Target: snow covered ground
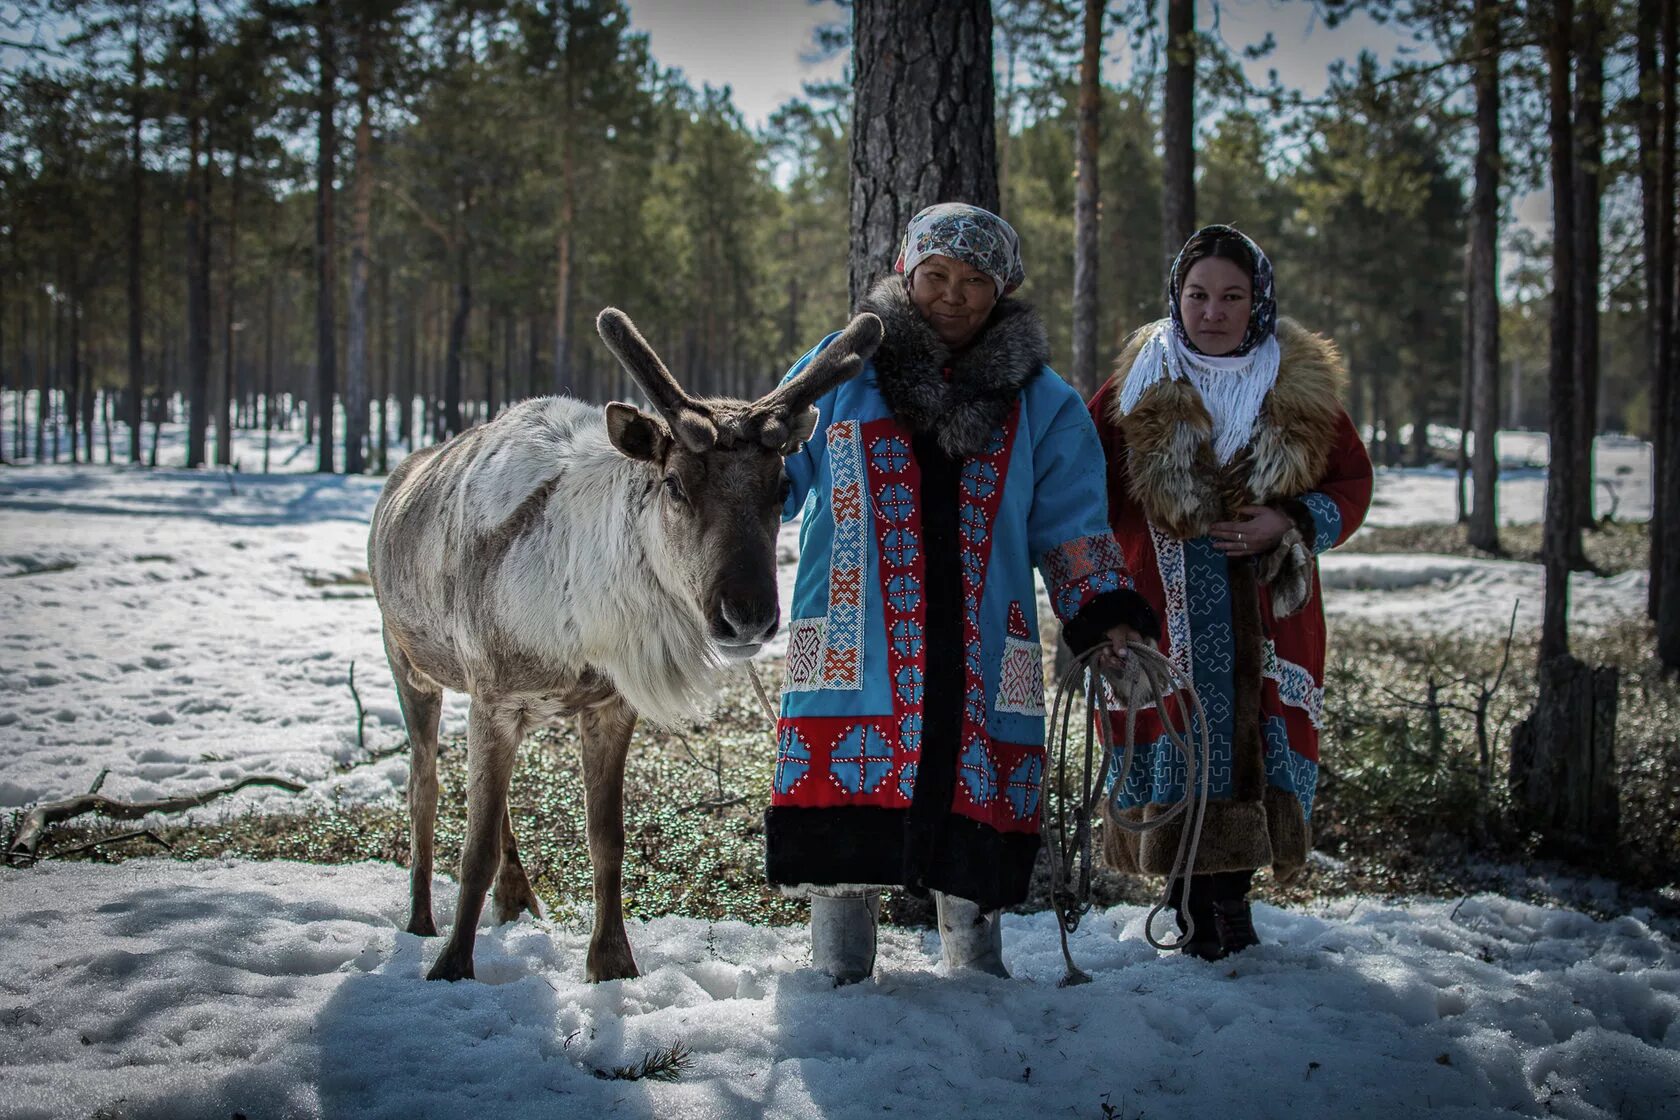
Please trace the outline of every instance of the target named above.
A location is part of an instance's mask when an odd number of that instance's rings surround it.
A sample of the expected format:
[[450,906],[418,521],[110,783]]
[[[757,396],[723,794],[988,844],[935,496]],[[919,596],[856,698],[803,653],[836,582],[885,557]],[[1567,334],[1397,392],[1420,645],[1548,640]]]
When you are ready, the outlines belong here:
[[[1490,1115],[1505,1109],[1583,1117],[1680,1115],[1680,984],[1675,945],[1631,915],[1606,924],[1491,897],[1391,907],[1370,900],[1319,915],[1262,908],[1264,948],[1221,968],[1157,954],[1139,939],[1141,911],[1126,907],[1091,919],[1075,941],[1095,984],[1063,992],[1052,918],[1007,919],[1012,982],[938,976],[929,935],[889,931],[878,981],[833,993],[808,968],[801,932],[663,918],[631,930],[645,977],[591,988],[581,981],[585,925],[522,922],[480,938],[478,984],[442,986],[419,981],[435,946],[396,932],[407,894],[400,868],[142,861],[117,866],[53,865],[0,873],[0,1116],[516,1116],[540,1110],[583,1116],[1101,1115],[1105,1093],[1118,1115]],[[313,451],[277,437],[268,474],[183,470],[179,432],[165,428],[160,470],[53,465],[0,467],[0,810],[83,791],[107,767],[106,794],[138,799],[205,788],[258,772],[305,780],[309,798],[397,796],[407,775],[404,757],[339,773],[359,756],[349,668],[366,711],[366,749],[395,744],[402,732],[371,595],[358,576],[379,479],[312,476]],[[1426,556],[1331,555],[1323,566],[1330,614],[1409,625],[1502,628],[1520,596],[1525,626],[1538,616],[1541,574],[1535,565]],[[1451,518],[1451,474],[1389,470],[1377,481],[1380,524]],[[1575,581],[1578,624],[1610,627],[1640,615],[1644,575]],[[673,1085],[598,1080],[592,1073],[680,1041],[694,1050],[694,1067]],[[1648,448],[1601,446],[1600,463],[1624,488],[1620,517],[1649,515]],[[1501,485],[1505,516],[1539,516],[1542,480],[1513,469]],[[781,539],[785,595],[798,542],[790,528]],[[464,730],[464,698],[449,698],[444,731]],[[275,795],[256,790],[204,811],[232,811]],[[260,435],[241,435],[240,462],[261,463]],[[1505,454],[1535,454],[1534,440],[1517,434]],[[454,887],[439,884],[440,921],[447,921]]]
[[[443,1117],[1035,1117],[1131,1117],[1552,1116],[1638,1120],[1673,1117],[1680,1094],[1680,951],[1634,915],[1606,922],[1490,896],[1393,906],[1361,899],[1318,914],[1258,907],[1263,946],[1219,965],[1155,953],[1141,938],[1142,909],[1125,906],[1087,918],[1072,949],[1094,982],[1065,990],[1053,915],[1005,916],[1005,957],[1015,979],[942,975],[934,932],[887,929],[875,979],[834,991],[810,967],[802,930],[669,918],[630,927],[643,977],[592,986],[582,980],[587,927],[523,920],[480,936],[477,983],[428,983],[420,978],[437,945],[400,932],[407,886],[397,867],[146,861],[117,866],[51,865],[5,874],[0,943],[0,1115],[10,1118]],[[676,1083],[600,1079],[598,1075],[680,1042],[693,1058]]]

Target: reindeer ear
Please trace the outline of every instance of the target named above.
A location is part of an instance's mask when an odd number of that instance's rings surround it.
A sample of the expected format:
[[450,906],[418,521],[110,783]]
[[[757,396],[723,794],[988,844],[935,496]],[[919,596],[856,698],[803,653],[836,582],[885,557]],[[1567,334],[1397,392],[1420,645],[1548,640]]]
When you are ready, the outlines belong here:
[[819,418],[818,410],[814,407],[809,407],[788,419],[789,432],[783,446],[783,454],[791,454],[811,438]]
[[663,422],[631,405],[614,401],[605,406],[608,437],[614,447],[629,458],[642,461],[662,462],[670,446],[671,438]]

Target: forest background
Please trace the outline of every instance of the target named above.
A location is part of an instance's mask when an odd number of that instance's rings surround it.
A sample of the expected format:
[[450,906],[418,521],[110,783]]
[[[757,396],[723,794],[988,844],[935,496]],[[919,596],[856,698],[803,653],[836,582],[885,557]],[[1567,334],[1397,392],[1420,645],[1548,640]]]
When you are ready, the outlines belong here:
[[[110,407],[118,458],[148,455],[141,428],[122,446],[130,408],[156,423],[181,408],[195,428],[189,460],[230,462],[229,425],[312,425],[323,393],[377,404],[385,423],[354,423],[318,450],[321,469],[379,469],[389,440],[429,442],[531,394],[562,391],[600,402],[632,391],[592,333],[593,314],[609,303],[629,309],[683,381],[701,392],[755,393],[847,315],[849,83],[816,84],[750,128],[726,88],[694,84],[653,57],[627,6],[610,0],[287,3],[148,2],[11,5],[0,153],[0,370],[9,393],[34,391],[32,425],[18,407],[3,450],[15,459],[106,456],[93,413]],[[1384,68],[1372,54],[1335,64],[1321,96],[1252,82],[1243,63],[1275,51],[1276,37],[1230,43],[1215,24],[1196,33],[1196,219],[1237,223],[1272,253],[1287,312],[1342,344],[1353,372],[1349,403],[1381,463],[1428,461],[1427,423],[1460,427],[1465,251],[1475,132],[1461,41],[1469,4],[1365,4],[1411,46]],[[1031,274],[1026,296],[1046,311],[1057,365],[1070,372],[1080,4],[1012,0],[995,6],[997,160],[1003,213],[1020,229]],[[1107,50],[1128,55],[1130,74],[1101,88],[1099,370],[1107,369],[1127,332],[1162,313],[1162,29],[1156,4],[1111,5]],[[1601,427],[1650,437],[1653,413],[1646,367],[1632,2],[1608,5],[1602,160]],[[1550,248],[1545,231],[1509,220],[1513,203],[1546,186],[1545,71],[1539,40],[1514,27],[1503,57],[1501,425],[1544,427]],[[836,4],[812,51],[848,50],[848,14]],[[73,31],[51,47],[30,39],[43,22]],[[1332,20],[1349,4],[1298,4]]]

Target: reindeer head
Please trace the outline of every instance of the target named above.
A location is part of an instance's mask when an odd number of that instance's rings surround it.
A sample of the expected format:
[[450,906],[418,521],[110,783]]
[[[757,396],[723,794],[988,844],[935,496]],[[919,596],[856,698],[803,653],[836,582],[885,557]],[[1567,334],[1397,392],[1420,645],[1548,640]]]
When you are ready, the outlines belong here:
[[598,316],[597,331],[659,412],[657,416],[620,401],[606,405],[608,437],[621,454],[648,464],[658,481],[657,502],[665,539],[664,558],[684,579],[714,641],[729,658],[750,658],[780,625],[774,552],[777,528],[789,485],[782,462],[811,436],[818,415],[812,403],[833,387],[856,375],[882,339],[882,324],[874,315],[861,314],[799,374],[757,401],[689,397],[624,313],[609,307]]

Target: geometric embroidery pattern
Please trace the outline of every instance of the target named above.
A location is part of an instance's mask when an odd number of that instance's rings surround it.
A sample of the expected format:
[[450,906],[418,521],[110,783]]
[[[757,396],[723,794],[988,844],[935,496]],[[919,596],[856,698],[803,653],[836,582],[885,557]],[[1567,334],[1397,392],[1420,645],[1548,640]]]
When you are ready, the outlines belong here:
[[1110,532],[1105,532],[1064,542],[1046,551],[1041,564],[1051,602],[1059,617],[1065,620],[1073,617],[1088,602],[1099,594],[1132,585],[1129,577],[1124,576],[1124,559],[1118,543]]
[[823,688],[823,663],[825,619],[821,617],[791,620],[789,628],[785,691],[812,691]]
[[831,470],[834,532],[830,555],[829,598],[820,688],[856,691],[862,689],[861,653],[866,622],[862,581],[867,559],[867,541],[863,505],[864,468],[858,421],[840,421],[827,429],[828,456]]
[[1304,817],[1310,821],[1318,776],[1318,765],[1289,748],[1287,730],[1283,720],[1275,715],[1268,718],[1264,726],[1265,760],[1268,786],[1292,792],[1301,803]]
[[[897,742],[897,757],[884,759],[888,774],[897,767],[896,789],[907,800],[912,799],[921,743],[925,658],[925,605],[921,591],[924,560],[920,545],[921,521],[915,498],[920,489],[920,470],[910,450],[910,437],[895,420],[885,419],[868,423],[860,433],[867,450],[867,490],[873,497],[879,578],[882,591],[883,627],[887,636],[886,656]],[[864,779],[871,773],[864,763]]]
[[1039,645],[1010,636],[1005,638],[1004,652],[1000,668],[999,685],[995,706],[998,711],[1033,716],[1045,715],[1042,659]]
[[834,779],[846,792],[854,795],[874,793],[881,783],[893,771],[894,761],[891,749],[872,724],[859,724],[843,735],[830,754],[829,770]]
[[784,796],[791,793],[808,772],[810,761],[810,749],[791,724],[784,724],[778,739],[778,753],[773,785],[776,793]]
[[1167,636],[1169,643],[1168,655],[1182,675],[1194,680],[1183,542],[1167,534],[1151,523],[1150,530],[1164,592]]
[[1333,499],[1321,491],[1312,491],[1302,496],[1301,500],[1311,513],[1315,523],[1315,538],[1311,546],[1315,553],[1321,553],[1333,547],[1341,532],[1342,520],[1341,510]]
[[983,734],[970,736],[959,760],[959,776],[971,802],[978,807],[986,807],[997,797],[997,775],[995,766]]
[[1269,639],[1264,642],[1264,656],[1263,676],[1277,684],[1280,698],[1283,703],[1305,711],[1315,729],[1323,730],[1323,711],[1325,690],[1315,682],[1309,670],[1305,667],[1278,657],[1275,643]]
[[1037,813],[1042,777],[1043,761],[1039,755],[1033,754],[1022,760],[1010,776],[1005,787],[1005,794],[1017,820],[1029,820]]

